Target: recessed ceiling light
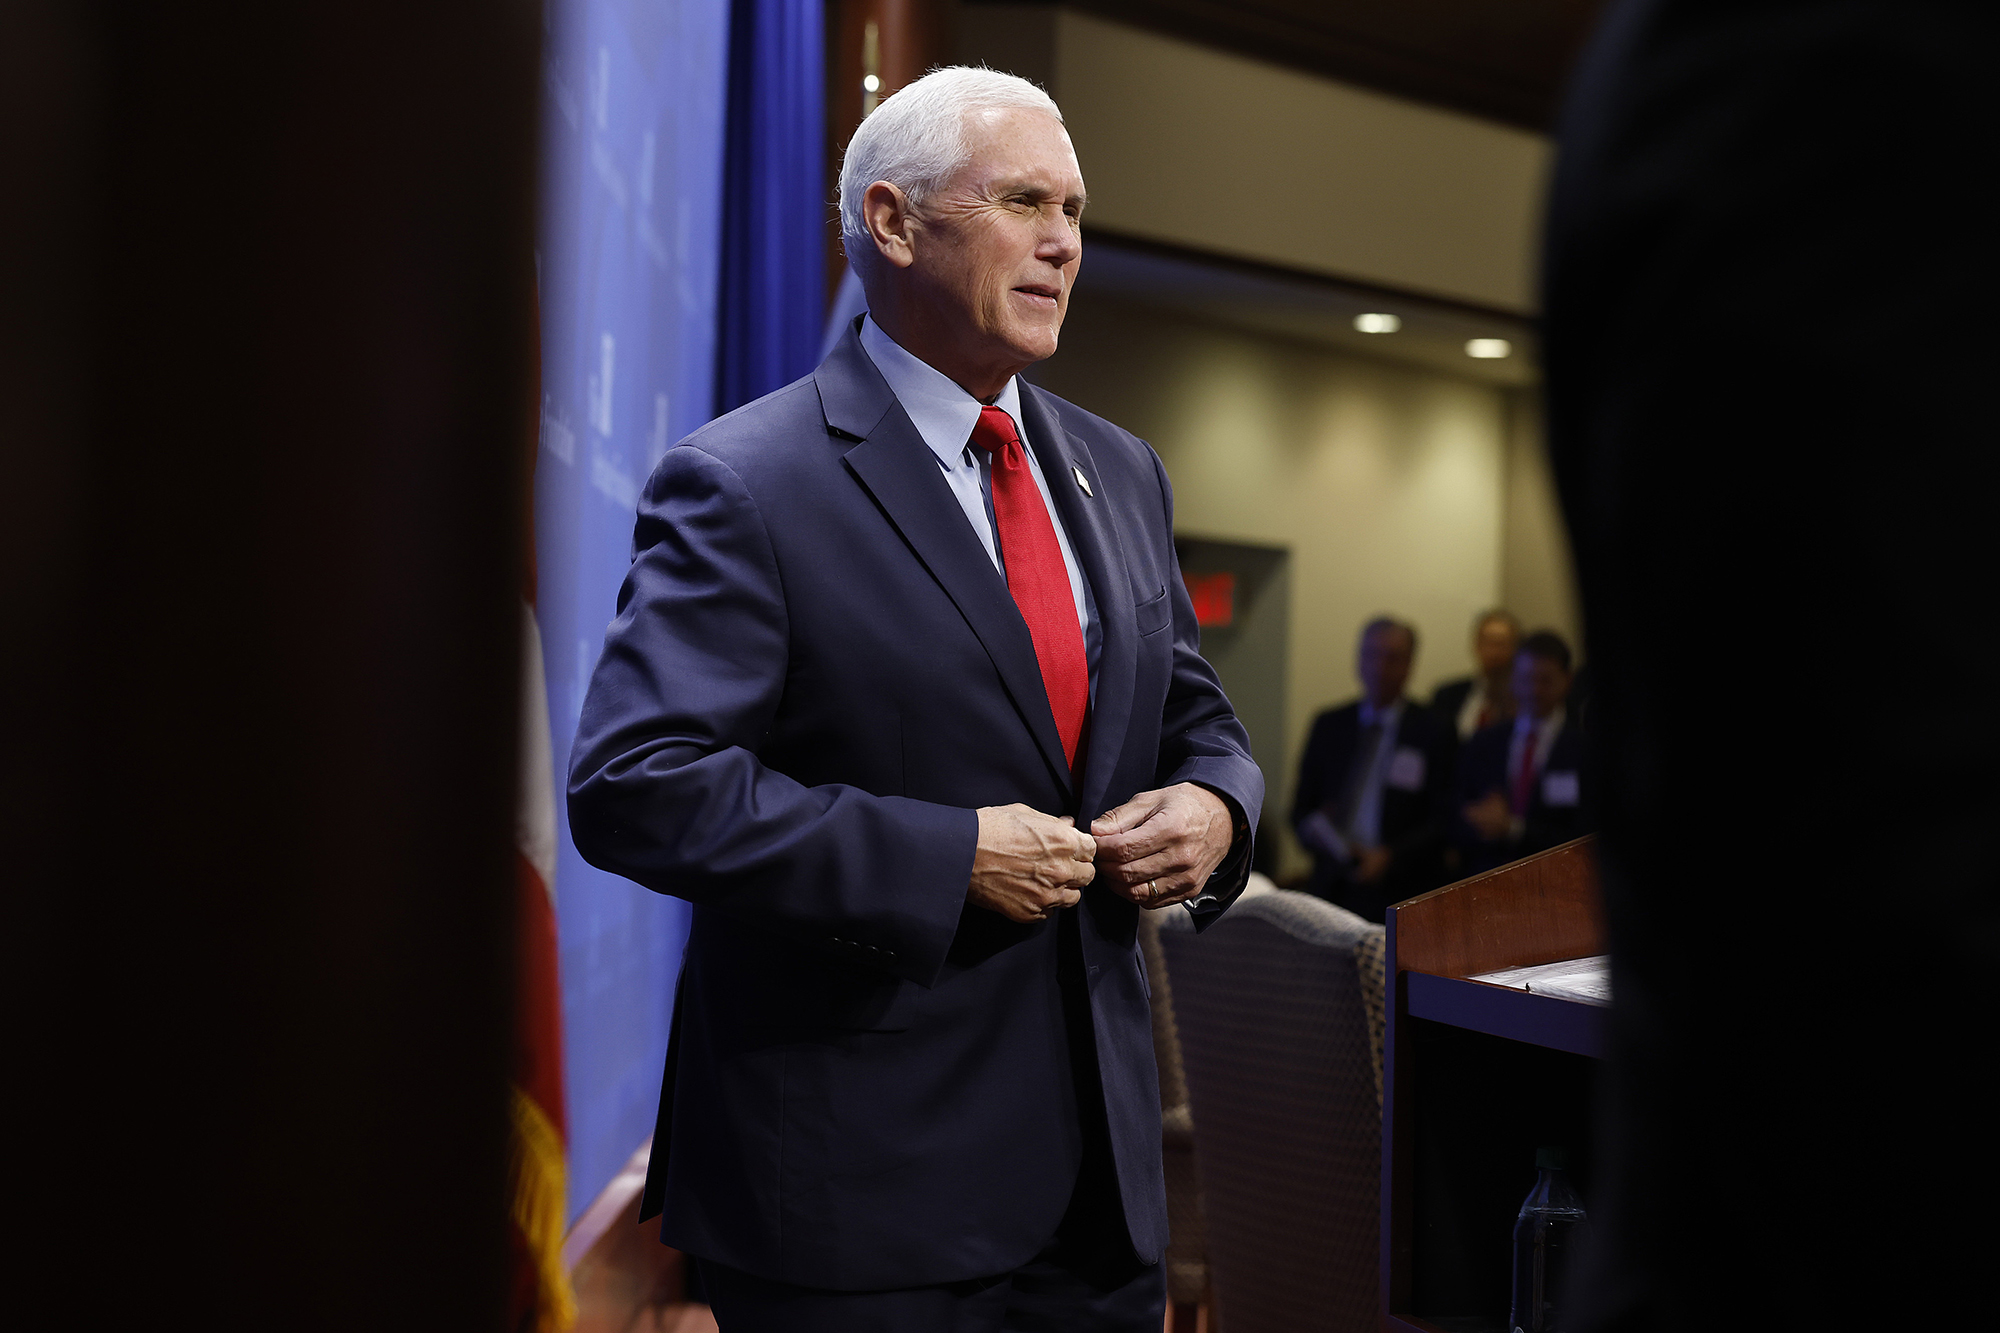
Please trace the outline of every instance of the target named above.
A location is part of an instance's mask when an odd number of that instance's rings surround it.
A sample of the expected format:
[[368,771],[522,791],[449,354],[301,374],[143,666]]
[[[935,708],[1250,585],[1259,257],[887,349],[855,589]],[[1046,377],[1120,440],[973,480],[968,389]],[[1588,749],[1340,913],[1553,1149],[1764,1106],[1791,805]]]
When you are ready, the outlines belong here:
[[1512,348],[1509,340],[1498,338],[1476,338],[1468,341],[1465,346],[1466,354],[1475,359],[1502,359],[1511,355]]
[[1386,313],[1363,313],[1355,316],[1353,323],[1355,328],[1359,331],[1372,334],[1393,333],[1401,328],[1401,320],[1397,315]]

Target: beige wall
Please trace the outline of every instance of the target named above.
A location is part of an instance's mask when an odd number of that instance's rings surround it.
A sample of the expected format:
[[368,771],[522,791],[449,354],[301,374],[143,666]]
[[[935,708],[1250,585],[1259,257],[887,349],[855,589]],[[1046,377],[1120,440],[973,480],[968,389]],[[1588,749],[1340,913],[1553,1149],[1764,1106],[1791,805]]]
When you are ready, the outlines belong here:
[[[1424,641],[1413,682],[1420,697],[1438,680],[1467,671],[1467,633],[1474,614],[1501,596],[1509,498],[1509,391],[1416,368],[1178,317],[1089,295],[1087,265],[1057,356],[1034,372],[1037,382],[1147,438],[1161,454],[1176,490],[1178,532],[1188,535],[1287,547],[1292,555],[1284,753],[1258,757],[1274,790],[1273,810],[1287,810],[1305,729],[1318,710],[1356,695],[1352,652],[1357,629],[1369,616],[1386,611],[1414,621]],[[1304,865],[1285,832],[1286,868]]]
[[959,58],[989,62],[1043,82],[1062,105],[1090,189],[1089,222],[1142,237],[1521,312],[1534,308],[1534,246],[1551,147],[1547,137],[1059,9],[985,5],[963,7]]
[[1567,537],[1544,444],[1539,395],[1533,390],[1510,391],[1503,525],[1501,601],[1518,616],[1528,630],[1550,628],[1562,633],[1581,656],[1582,624]]

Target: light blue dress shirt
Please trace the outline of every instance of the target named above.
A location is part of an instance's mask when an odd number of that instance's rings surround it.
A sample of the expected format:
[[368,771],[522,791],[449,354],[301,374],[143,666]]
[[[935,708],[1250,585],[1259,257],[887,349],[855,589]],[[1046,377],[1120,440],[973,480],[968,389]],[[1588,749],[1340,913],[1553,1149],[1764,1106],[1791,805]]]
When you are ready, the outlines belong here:
[[[870,316],[864,319],[859,341],[936,458],[946,481],[991,560],[1004,578],[1003,553],[998,549],[991,507],[990,456],[969,443],[983,404],[942,373],[916,357],[884,333]],[[1008,413],[1020,438],[1032,474],[1050,518],[1062,554],[1086,648],[1092,701],[1095,697],[1100,649],[1100,632],[1094,602],[1031,441],[1021,412],[1018,379],[1011,376],[993,404]]]
[[1365,698],[1360,704],[1358,724],[1362,730],[1380,723],[1375,753],[1368,760],[1362,784],[1358,792],[1352,817],[1352,840],[1358,848],[1379,847],[1383,794],[1392,755],[1397,747],[1397,737],[1405,704],[1400,700],[1385,708],[1378,709]]

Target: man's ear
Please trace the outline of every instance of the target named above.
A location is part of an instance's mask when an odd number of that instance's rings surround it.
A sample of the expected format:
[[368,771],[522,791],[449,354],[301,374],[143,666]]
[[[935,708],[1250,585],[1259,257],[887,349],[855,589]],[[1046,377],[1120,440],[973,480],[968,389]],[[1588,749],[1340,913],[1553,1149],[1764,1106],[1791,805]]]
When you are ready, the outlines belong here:
[[879,253],[896,268],[906,268],[914,263],[916,220],[906,195],[899,187],[889,182],[877,180],[868,187],[863,198],[863,221]]

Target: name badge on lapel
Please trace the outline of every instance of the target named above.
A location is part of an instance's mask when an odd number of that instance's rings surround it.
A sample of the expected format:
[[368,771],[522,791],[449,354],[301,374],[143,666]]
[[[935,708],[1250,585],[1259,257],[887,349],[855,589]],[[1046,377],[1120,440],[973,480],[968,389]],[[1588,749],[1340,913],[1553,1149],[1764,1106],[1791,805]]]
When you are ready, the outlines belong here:
[[1426,774],[1426,760],[1422,751],[1414,747],[1400,746],[1393,751],[1385,781],[1389,788],[1406,792],[1416,792],[1422,789]]
[[1575,771],[1550,771],[1544,774],[1542,786],[1542,796],[1544,804],[1550,807],[1576,807],[1580,801],[1579,774]]

